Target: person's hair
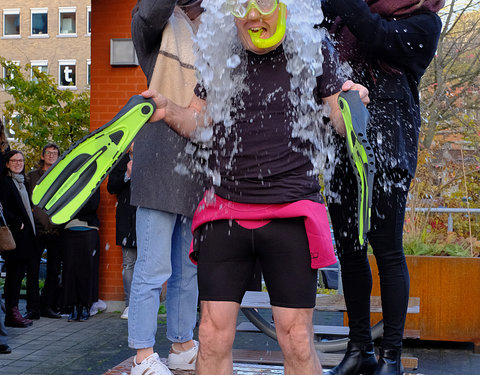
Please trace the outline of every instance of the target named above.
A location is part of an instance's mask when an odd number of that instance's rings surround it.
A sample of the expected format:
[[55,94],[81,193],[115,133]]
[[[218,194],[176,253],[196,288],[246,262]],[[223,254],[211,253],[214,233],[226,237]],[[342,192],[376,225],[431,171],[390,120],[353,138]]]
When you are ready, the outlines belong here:
[[[44,157],[46,149],[49,148],[55,148],[60,156],[60,151],[59,146],[54,143],[47,143],[42,149],[41,155]],[[41,157],[38,161],[37,166],[38,168],[42,169],[44,165],[44,161]]]
[[139,9],[139,5],[141,1],[142,0],[137,0],[137,2],[133,8],[131,14],[132,17],[137,13]]
[[4,152],[6,150],[8,146],[8,141],[5,132],[5,128],[3,123],[1,119],[0,120],[0,152]]
[[42,156],[46,155],[45,154],[46,149],[48,148],[52,148],[56,149],[59,155],[60,155],[60,150],[58,145],[54,143],[49,143],[45,145],[42,150]]
[[[6,165],[14,155],[18,154],[22,155],[22,156],[25,161],[25,157],[23,153],[19,150],[9,150],[5,155],[4,161],[5,163],[5,173],[6,173],[11,170],[6,166]],[[21,172],[21,174],[24,174],[25,168],[25,163],[24,166]]]

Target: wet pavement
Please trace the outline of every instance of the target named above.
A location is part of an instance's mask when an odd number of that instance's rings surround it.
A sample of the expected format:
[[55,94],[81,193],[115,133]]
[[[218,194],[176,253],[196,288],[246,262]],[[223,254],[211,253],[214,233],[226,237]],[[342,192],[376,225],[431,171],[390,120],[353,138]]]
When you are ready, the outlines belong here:
[[[127,347],[127,320],[120,320],[120,311],[97,314],[85,322],[67,322],[66,317],[59,319],[41,318],[28,328],[7,328],[9,335],[8,343],[13,353],[0,355],[0,374],[5,375],[21,374],[36,375],[67,375],[104,374],[135,354],[133,350]],[[473,354],[473,343],[446,343],[409,340],[405,342],[404,355],[418,357],[419,368],[411,373],[429,375],[480,375],[480,354]],[[279,350],[278,343],[262,334],[238,332],[235,339],[234,348],[258,350]],[[159,317],[155,349],[162,358],[167,356],[170,344],[166,338],[166,317]],[[341,324],[342,319],[340,314],[331,314],[315,316],[325,324]],[[239,321],[246,321],[245,317],[240,312]]]

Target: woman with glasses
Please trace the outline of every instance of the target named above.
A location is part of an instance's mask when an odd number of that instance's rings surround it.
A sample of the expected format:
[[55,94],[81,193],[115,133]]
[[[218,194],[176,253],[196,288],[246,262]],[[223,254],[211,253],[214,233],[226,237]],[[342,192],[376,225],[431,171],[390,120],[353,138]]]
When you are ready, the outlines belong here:
[[[5,218],[16,243],[16,250],[2,253],[6,266],[6,276],[4,288],[6,313],[5,326],[25,328],[32,325],[32,320],[24,318],[19,312],[18,305],[22,280],[27,273],[27,310],[39,308],[38,268],[40,255],[36,240],[34,220],[24,173],[24,156],[22,152],[17,150],[12,150],[5,154],[5,168],[1,177],[0,201],[3,207]],[[35,276],[35,266],[37,266],[36,277]]]

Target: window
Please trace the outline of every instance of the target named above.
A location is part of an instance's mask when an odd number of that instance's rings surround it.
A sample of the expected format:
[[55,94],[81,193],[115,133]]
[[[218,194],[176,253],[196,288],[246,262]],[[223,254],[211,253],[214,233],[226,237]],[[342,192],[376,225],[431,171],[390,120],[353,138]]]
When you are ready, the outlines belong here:
[[59,34],[67,36],[76,36],[76,7],[66,7],[62,8],[59,8]]
[[4,37],[20,37],[20,9],[3,9],[3,33]]
[[90,86],[91,84],[91,61],[89,58],[87,61],[87,85]]
[[36,69],[40,72],[47,74],[48,74],[48,61],[46,60],[32,60],[31,63],[31,78],[33,81],[37,81],[36,76],[35,78],[34,71],[32,70]]
[[48,36],[48,8],[31,8],[31,36]]
[[76,60],[59,60],[59,78],[58,80],[60,89],[61,88],[76,89]]
[[3,116],[3,123],[5,126],[5,134],[9,142],[15,141],[15,134],[14,127],[15,129],[14,122],[15,118],[18,117],[18,112],[14,112],[11,119],[7,120],[5,116]]
[[91,35],[91,6],[88,6],[87,9],[87,33],[85,34],[90,35]]
[[[6,78],[9,74],[12,79],[14,78],[14,72],[9,70],[9,66],[13,65],[20,66],[20,61],[15,60],[13,61],[9,61],[7,67],[5,68],[3,68],[3,77]],[[3,86],[2,88],[5,90],[9,90],[10,87],[7,87]]]

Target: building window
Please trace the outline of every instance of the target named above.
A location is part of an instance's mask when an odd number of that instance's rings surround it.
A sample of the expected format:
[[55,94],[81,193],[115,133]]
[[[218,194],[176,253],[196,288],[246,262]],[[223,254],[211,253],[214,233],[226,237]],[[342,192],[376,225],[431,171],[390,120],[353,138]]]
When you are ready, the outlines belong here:
[[31,8],[31,36],[48,36],[48,8]]
[[91,6],[88,6],[87,9],[87,35],[91,35]]
[[[4,66],[3,71],[3,77],[6,78],[7,78],[9,75],[12,80],[14,77],[14,72],[9,69],[9,66],[13,65],[20,66],[20,61],[12,60],[14,61],[9,61],[7,67],[5,68]],[[7,91],[11,88],[3,86],[2,89]]]
[[64,8],[59,8],[59,35],[76,36],[76,7],[66,7]]
[[5,134],[9,142],[15,141],[14,121],[15,118],[18,117],[18,112],[14,112],[12,117],[13,118],[7,121],[6,117],[4,115],[2,120],[5,127]]
[[31,77],[32,81],[37,81],[37,79],[34,74],[34,69],[35,69],[42,73],[48,74],[48,61],[46,60],[32,60],[31,63]]
[[91,61],[89,58],[87,61],[87,85],[90,86],[91,84]]
[[3,33],[4,37],[20,37],[20,9],[3,9]]
[[76,89],[76,60],[59,60],[59,87],[61,88]]

